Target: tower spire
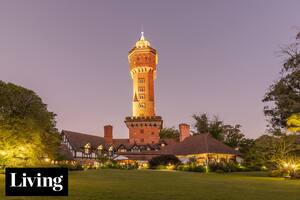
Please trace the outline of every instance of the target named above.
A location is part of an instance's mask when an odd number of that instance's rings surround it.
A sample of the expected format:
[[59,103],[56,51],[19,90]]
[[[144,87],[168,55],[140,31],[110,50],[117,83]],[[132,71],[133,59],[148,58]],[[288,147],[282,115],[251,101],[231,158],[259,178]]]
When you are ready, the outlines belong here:
[[150,42],[146,40],[145,35],[144,37],[144,33],[145,32],[141,31],[141,35],[139,39],[136,43],[136,47],[138,48],[149,47],[150,46]]
[[144,40],[143,41],[145,40],[144,33],[142,30],[140,40]]

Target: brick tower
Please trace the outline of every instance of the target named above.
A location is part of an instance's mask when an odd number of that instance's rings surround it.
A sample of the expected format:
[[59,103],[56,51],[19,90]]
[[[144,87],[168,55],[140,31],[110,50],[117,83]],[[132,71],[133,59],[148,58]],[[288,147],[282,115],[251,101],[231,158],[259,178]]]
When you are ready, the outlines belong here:
[[162,127],[162,118],[155,115],[154,81],[156,78],[156,68],[158,57],[156,50],[150,46],[150,42],[145,39],[143,31],[140,38],[136,43],[134,48],[129,52],[128,57],[129,64],[131,77],[133,81],[133,90],[132,113],[132,117],[126,117],[125,123],[129,129],[129,137],[130,143],[145,144],[158,143],[160,138],[159,137],[159,132]]

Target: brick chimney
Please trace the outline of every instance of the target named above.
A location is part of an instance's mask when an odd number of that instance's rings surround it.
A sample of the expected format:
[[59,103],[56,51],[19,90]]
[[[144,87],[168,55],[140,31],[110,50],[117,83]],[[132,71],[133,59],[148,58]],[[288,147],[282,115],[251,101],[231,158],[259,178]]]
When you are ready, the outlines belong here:
[[190,136],[190,126],[188,124],[182,123],[180,124],[179,125],[180,141],[181,142],[186,138]]
[[104,139],[105,143],[110,144],[114,143],[113,142],[113,127],[111,125],[107,125],[105,126],[104,127]]

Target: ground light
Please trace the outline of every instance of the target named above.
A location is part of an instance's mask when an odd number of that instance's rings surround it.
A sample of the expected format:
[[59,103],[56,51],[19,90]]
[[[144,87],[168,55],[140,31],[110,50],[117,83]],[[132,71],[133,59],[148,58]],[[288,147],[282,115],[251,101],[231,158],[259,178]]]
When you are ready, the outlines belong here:
[[283,177],[287,178],[291,178],[294,173],[295,173],[297,169],[297,165],[293,162],[284,162],[283,165],[283,169],[286,173],[287,174]]

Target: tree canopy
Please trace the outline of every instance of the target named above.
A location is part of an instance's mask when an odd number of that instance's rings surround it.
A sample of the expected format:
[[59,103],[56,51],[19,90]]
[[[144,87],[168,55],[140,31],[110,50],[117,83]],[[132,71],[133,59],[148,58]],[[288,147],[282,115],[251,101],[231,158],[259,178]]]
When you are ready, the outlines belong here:
[[245,143],[245,137],[243,133],[241,131],[241,125],[237,124],[236,125],[232,125],[226,124],[216,116],[214,116],[211,120],[206,113],[205,113],[198,115],[194,114],[193,117],[195,121],[194,125],[195,131],[196,129],[196,134],[200,134],[209,133],[215,138],[221,141],[229,146],[234,147],[234,148],[239,147],[244,143]]
[[292,44],[287,47],[282,49],[282,53],[285,58],[282,68],[281,73],[281,78],[273,84],[272,84],[262,100],[267,104],[264,108],[264,112],[267,117],[270,123],[271,127],[270,131],[274,133],[281,133],[286,127],[287,120],[291,115],[296,114],[300,114],[300,48],[300,34],[299,32],[296,38],[296,42]]
[[170,138],[175,139],[179,139],[179,130],[177,129],[174,128],[176,127],[171,127],[173,128],[162,128],[160,132],[160,138],[162,139],[166,139]]
[[59,134],[56,128],[55,114],[47,110],[47,105],[42,102],[41,98],[32,91],[17,85],[0,81],[0,167],[14,166],[36,166],[41,165],[44,159],[48,158],[52,159],[56,157],[60,138]]

